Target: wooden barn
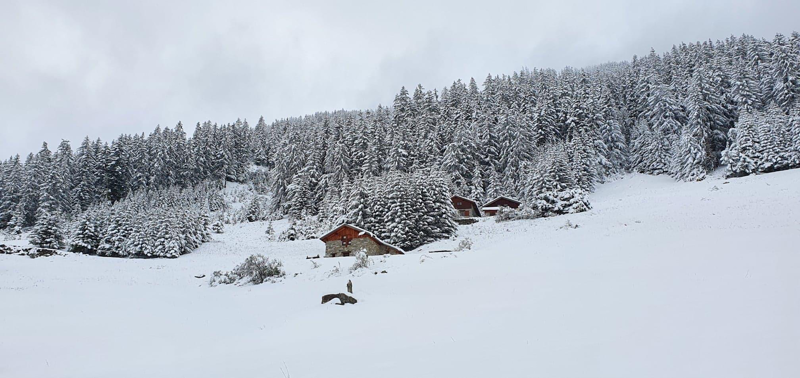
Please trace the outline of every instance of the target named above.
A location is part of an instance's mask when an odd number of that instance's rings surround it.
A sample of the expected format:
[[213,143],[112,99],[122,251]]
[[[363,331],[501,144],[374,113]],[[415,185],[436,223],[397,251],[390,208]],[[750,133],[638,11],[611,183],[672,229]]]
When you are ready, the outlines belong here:
[[489,216],[493,216],[496,214],[500,207],[506,207],[514,209],[518,208],[521,204],[521,202],[515,200],[504,196],[500,196],[486,203],[481,209],[485,215]]
[[340,257],[353,256],[357,251],[364,250],[369,255],[400,254],[404,254],[404,251],[400,248],[387,243],[368,231],[352,225],[346,224],[342,224],[319,238],[326,244],[325,253],[325,257]]
[[467,198],[459,196],[452,196],[451,199],[453,207],[457,210],[459,217],[480,217],[481,215],[478,204],[475,202]]

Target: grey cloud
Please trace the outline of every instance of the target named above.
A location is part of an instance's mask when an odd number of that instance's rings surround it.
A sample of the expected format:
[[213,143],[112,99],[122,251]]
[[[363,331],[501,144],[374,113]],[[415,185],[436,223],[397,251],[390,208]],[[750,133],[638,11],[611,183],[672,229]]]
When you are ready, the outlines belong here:
[[107,140],[123,133],[149,132],[158,124],[171,127],[180,120],[189,127],[199,121],[229,122],[241,117],[253,122],[262,114],[269,120],[324,110],[366,108],[389,103],[400,86],[412,87],[419,83],[428,88],[441,88],[455,80],[475,77],[480,83],[487,74],[509,73],[522,67],[579,67],[646,54],[651,47],[662,53],[676,43],[719,38],[746,33],[771,39],[775,32],[791,33],[800,10],[800,1],[667,1],[649,2],[618,0],[604,2],[580,1],[416,1],[394,2],[366,1],[316,1],[299,3],[290,1],[137,1],[133,2],[30,0],[7,0],[0,3],[0,157],[36,151],[43,140],[53,144],[65,138],[77,145],[84,135]]

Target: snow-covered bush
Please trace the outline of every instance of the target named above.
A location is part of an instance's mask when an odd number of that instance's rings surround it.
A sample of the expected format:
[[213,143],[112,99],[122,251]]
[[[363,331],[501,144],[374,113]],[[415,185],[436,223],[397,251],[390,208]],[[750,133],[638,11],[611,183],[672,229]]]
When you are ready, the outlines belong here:
[[275,235],[275,233],[272,220],[270,220],[265,231],[265,235],[267,235],[268,239],[268,240],[272,241],[274,239]]
[[545,192],[538,195],[533,205],[535,211],[545,216],[552,216],[566,214],[572,214],[587,211],[591,208],[587,195],[582,189],[576,188],[566,190],[557,192]]
[[250,256],[242,263],[237,266],[232,270],[227,272],[217,271],[213,272],[210,282],[210,286],[216,286],[220,284],[234,284],[239,285],[252,284],[256,285],[266,282],[272,282],[285,276],[285,272],[281,261],[277,259],[271,259],[260,254],[255,254]]
[[371,264],[369,257],[366,252],[362,249],[355,253],[355,260],[354,264],[350,268],[350,273],[354,272],[360,269],[364,269],[368,268]]
[[223,234],[224,232],[224,225],[222,221],[220,220],[218,220],[214,222],[211,227],[212,231],[213,232],[217,234]]
[[522,206],[522,207],[515,209],[503,206],[499,208],[495,216],[496,222],[500,222],[516,220],[527,219],[533,219],[542,217],[542,214],[540,212],[525,205]]
[[332,271],[328,272],[328,277],[339,276],[340,276],[342,271],[340,262],[337,262],[337,265],[334,265],[331,270]]
[[297,229],[296,224],[295,222],[291,222],[288,228],[279,234],[278,239],[279,242],[293,241],[298,240],[297,235]]
[[460,241],[458,245],[455,249],[455,251],[459,251],[470,250],[472,246],[472,240],[469,238],[465,238]]

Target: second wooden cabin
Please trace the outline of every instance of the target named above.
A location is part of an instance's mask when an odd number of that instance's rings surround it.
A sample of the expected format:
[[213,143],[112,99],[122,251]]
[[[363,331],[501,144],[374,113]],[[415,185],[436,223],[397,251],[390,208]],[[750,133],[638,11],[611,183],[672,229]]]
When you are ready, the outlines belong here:
[[508,197],[500,196],[486,203],[481,209],[484,214],[488,216],[495,216],[500,207],[506,207],[514,209],[518,208],[522,203]]
[[451,198],[452,204],[458,213],[459,217],[480,217],[481,215],[478,204],[475,202],[467,198],[459,196],[452,196]]

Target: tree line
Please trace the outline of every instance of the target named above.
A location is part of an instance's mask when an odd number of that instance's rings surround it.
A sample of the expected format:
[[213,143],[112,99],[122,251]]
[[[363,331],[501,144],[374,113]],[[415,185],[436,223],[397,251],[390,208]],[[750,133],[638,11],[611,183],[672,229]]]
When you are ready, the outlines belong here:
[[[198,123],[190,138],[180,123],[173,128],[156,128],[151,134],[123,135],[109,143],[86,138],[74,153],[65,140],[52,152],[45,143],[39,153],[12,157],[0,164],[0,229],[18,229],[49,222],[47,213],[71,220],[94,205],[117,202],[139,191],[191,187],[202,182],[254,181],[251,165],[260,166],[257,188],[270,194],[269,210],[275,215],[299,218],[317,215],[332,203],[341,203],[351,196],[351,188],[393,174],[435,169],[444,172],[450,193],[470,197],[480,202],[501,195],[530,199],[545,198],[541,188],[575,192],[577,201],[598,182],[624,171],[671,175],[680,180],[700,180],[723,163],[728,165],[729,175],[742,175],[798,167],[800,152],[798,101],[800,90],[800,35],[796,32],[787,37],[779,34],[769,41],[745,35],[714,42],[680,43],[661,55],[654,51],[626,62],[611,63],[580,69],[523,69],[509,75],[487,76],[479,87],[477,80],[457,81],[442,90],[401,89],[391,105],[364,110],[323,112],[266,123],[262,117],[253,128],[245,120],[228,124]],[[542,184],[544,174],[551,178],[548,185]]]

